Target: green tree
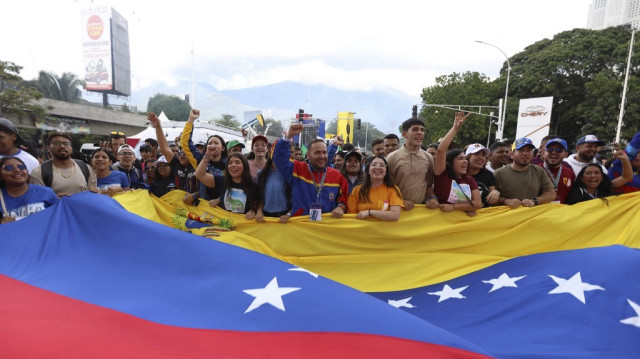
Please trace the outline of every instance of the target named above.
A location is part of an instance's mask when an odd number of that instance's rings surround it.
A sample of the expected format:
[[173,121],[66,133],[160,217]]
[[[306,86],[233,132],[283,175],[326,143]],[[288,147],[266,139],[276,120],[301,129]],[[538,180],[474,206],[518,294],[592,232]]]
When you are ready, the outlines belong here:
[[153,112],[157,114],[164,112],[169,119],[173,121],[187,121],[191,110],[191,107],[188,102],[174,95],[157,94],[149,99],[147,107],[147,112]]
[[25,86],[24,82],[19,74],[22,67],[12,62],[4,61],[0,61],[0,112],[12,113],[19,116],[32,116],[36,118],[47,117],[47,108],[33,103],[33,100],[39,100],[44,96],[37,89],[30,86]]
[[[499,91],[495,84],[486,76],[477,72],[466,72],[464,73],[454,73],[437,77],[435,85],[425,88],[422,93],[423,105],[419,116],[426,119],[425,134],[423,142],[426,145],[435,142],[446,134],[452,126],[455,110],[426,106],[430,104],[463,105],[496,106],[499,99]],[[455,140],[462,144],[479,142],[485,144],[490,121],[488,117],[473,114],[458,134]],[[468,110],[478,111],[478,108],[461,108]],[[482,113],[488,114],[492,111],[483,109]],[[497,110],[493,110],[495,116],[497,116]]]
[[259,123],[254,126],[254,130],[258,133],[263,134],[267,126],[270,125],[268,131],[265,135],[280,137],[282,137],[283,131],[283,127],[281,122],[270,118],[266,118],[265,121],[265,126],[261,126]]
[[[576,29],[559,33],[551,39],[544,39],[529,46],[523,51],[510,58],[512,66],[505,136],[512,139],[515,135],[519,98],[554,96],[550,133],[558,134],[570,143],[575,143],[576,138],[589,133],[609,141],[615,137],[620,100],[631,34],[628,27],[621,26],[598,30]],[[640,96],[637,70],[640,58],[637,52],[632,58],[630,81],[622,138],[630,139],[638,130],[640,123],[640,114],[637,110]],[[506,63],[500,77],[495,81],[504,94],[506,75]]]
[[29,82],[31,84],[37,88],[46,98],[62,101],[75,103],[79,103],[82,99],[80,87],[84,86],[84,81],[78,79],[76,75],[68,72],[63,73],[60,77],[51,72],[40,71],[37,79]]
[[238,130],[242,127],[239,121],[235,119],[235,116],[228,114],[223,114],[222,113],[221,118],[215,118],[211,121],[216,124],[232,128]]

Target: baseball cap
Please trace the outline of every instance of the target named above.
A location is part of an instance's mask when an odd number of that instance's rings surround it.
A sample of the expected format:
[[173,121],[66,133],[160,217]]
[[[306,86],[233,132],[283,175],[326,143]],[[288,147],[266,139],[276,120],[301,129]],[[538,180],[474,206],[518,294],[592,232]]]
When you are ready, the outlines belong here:
[[139,147],[139,151],[146,151],[151,152],[151,149],[149,145],[145,144],[144,144]]
[[24,143],[24,141],[20,135],[19,136],[17,128],[14,123],[7,119],[3,118],[0,117],[0,130],[4,131],[5,132],[12,133],[16,134],[17,139],[16,137],[15,145],[18,145]]
[[489,156],[490,151],[482,145],[478,143],[474,143],[474,144],[469,145],[465,153],[465,157],[478,152],[482,151],[485,156]]
[[528,138],[525,137],[517,139],[514,143],[514,149],[517,150],[518,150],[526,146],[530,146],[535,149],[535,145],[533,145],[533,142]]
[[360,161],[362,160],[362,155],[358,152],[354,150],[347,152],[344,156],[344,157],[345,163],[350,156],[355,156],[359,159],[357,160]]
[[199,146],[204,146],[206,145],[205,141],[202,141],[202,140],[198,142],[194,145]]
[[252,142],[252,146],[257,141],[264,141],[268,146],[269,142],[268,140],[265,136],[261,135],[258,135],[254,137],[253,136]]
[[595,143],[599,146],[601,146],[605,145],[605,142],[600,140],[594,135],[587,135],[578,139],[576,145],[580,145],[586,143]]
[[566,152],[567,150],[568,152],[568,146],[566,141],[560,138],[553,138],[548,141],[545,146],[545,149],[548,149],[551,144],[556,143],[562,145]]
[[119,153],[124,150],[128,150],[135,153],[132,147],[127,144],[123,144],[125,145],[121,145],[118,149],[118,153]]
[[245,145],[239,141],[237,140],[232,140],[227,143],[227,150],[229,150],[233,147],[238,146],[238,145],[242,147],[240,148],[245,148]]

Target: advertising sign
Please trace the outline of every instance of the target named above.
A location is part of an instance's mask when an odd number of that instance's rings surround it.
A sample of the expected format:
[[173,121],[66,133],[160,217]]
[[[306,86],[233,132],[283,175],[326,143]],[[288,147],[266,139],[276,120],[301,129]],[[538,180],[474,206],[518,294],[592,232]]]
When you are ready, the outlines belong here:
[[533,144],[539,147],[542,138],[549,134],[549,130],[551,118],[553,99],[553,97],[541,97],[537,98],[521,99],[519,107],[517,128],[516,133],[516,139],[523,137],[526,137],[532,140]]
[[96,6],[82,10],[82,42],[84,65],[84,76],[80,76],[86,81],[85,89],[88,90],[100,91],[113,89],[112,59],[111,56],[111,27],[110,23],[111,13],[110,7],[106,6]]
[[341,136],[345,143],[352,143],[353,141],[355,127],[354,126],[354,113],[346,111],[338,111],[337,128],[337,135]]

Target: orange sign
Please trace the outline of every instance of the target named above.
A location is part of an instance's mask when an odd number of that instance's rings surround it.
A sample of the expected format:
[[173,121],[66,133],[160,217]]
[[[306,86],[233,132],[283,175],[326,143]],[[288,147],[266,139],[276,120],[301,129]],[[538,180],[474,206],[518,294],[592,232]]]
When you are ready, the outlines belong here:
[[93,15],[88,19],[87,26],[87,32],[89,36],[92,40],[96,40],[100,39],[104,30],[104,26],[101,17],[97,15]]

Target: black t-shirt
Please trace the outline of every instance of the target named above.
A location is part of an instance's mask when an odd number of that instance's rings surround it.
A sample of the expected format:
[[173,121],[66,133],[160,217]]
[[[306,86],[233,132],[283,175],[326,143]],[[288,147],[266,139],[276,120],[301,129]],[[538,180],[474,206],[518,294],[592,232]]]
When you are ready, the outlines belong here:
[[490,207],[486,200],[486,198],[489,193],[489,186],[495,186],[495,179],[493,175],[488,169],[482,168],[478,173],[471,176],[476,180],[483,204],[483,207]]
[[210,162],[207,166],[207,172],[213,175],[216,182],[216,188],[210,188],[205,186],[201,182],[201,186],[206,187],[206,194],[208,198],[204,199],[215,199],[220,197],[220,193],[223,193],[224,186],[220,187],[218,185],[219,181],[223,181],[221,182],[224,183],[224,175],[226,167],[226,159],[222,159],[224,160],[214,162]]
[[172,170],[172,173],[175,177],[175,183],[177,188],[183,190],[188,193],[197,192],[195,170],[189,163],[187,166],[183,166],[180,162],[177,156],[174,156],[169,164]]

